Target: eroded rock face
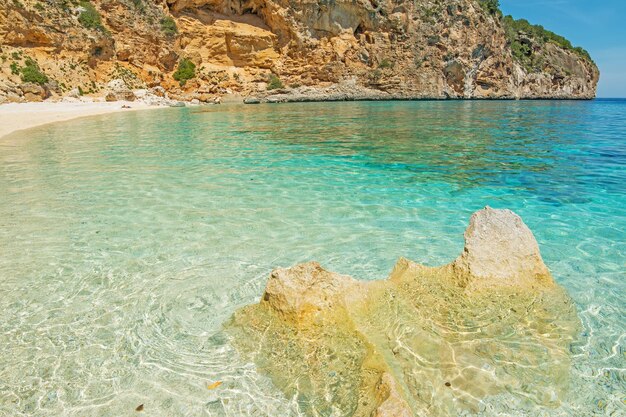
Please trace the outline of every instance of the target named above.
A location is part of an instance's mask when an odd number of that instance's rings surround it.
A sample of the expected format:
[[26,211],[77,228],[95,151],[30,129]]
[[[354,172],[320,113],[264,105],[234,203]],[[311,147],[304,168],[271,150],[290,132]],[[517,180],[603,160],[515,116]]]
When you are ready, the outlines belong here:
[[[316,99],[323,99],[323,90],[352,79],[359,98],[594,98],[600,73],[594,63],[572,50],[550,43],[537,42],[533,47],[542,64],[540,68],[528,69],[514,59],[501,18],[486,12],[476,0],[418,0],[411,2],[356,0],[317,1],[259,0],[226,1],[222,0],[97,0],[91,1],[101,18],[101,26],[85,27],[80,22],[81,9],[66,2],[22,0],[18,2],[7,1],[0,3],[0,43],[5,59],[0,62],[0,99],[9,95],[9,87],[20,83],[19,75],[9,69],[11,64],[23,65],[26,56],[33,58],[50,79],[57,81],[65,92],[78,87],[92,95],[105,95],[107,82],[119,76],[122,71],[147,87],[162,86],[174,97],[211,101],[217,96],[234,92],[263,99],[269,74],[275,74],[289,87],[306,86]],[[198,69],[194,78],[182,86],[172,77],[181,58],[191,59]]]
[[564,290],[555,284],[540,256],[536,241],[527,226],[511,211],[486,208],[474,214],[465,235],[466,245],[462,255],[450,265],[432,269],[401,258],[386,281],[362,282],[324,270],[319,264],[312,262],[273,272],[259,304],[248,306],[235,313],[227,328],[239,350],[256,363],[289,398],[297,397],[305,415],[328,415],[392,417],[421,415],[452,416],[463,410],[478,411],[481,399],[504,392],[517,394],[527,402],[548,407],[557,406],[568,387],[569,345],[581,327],[574,306]]

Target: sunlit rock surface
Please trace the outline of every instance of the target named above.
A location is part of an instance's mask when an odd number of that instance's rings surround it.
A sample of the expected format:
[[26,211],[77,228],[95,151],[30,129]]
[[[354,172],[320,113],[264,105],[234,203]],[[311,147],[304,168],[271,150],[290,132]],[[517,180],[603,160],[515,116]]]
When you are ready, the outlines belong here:
[[472,215],[469,226],[464,234],[465,244],[463,254],[452,264],[458,276],[468,276],[470,285],[497,285],[504,284],[527,285],[532,286],[542,284],[548,285],[553,282],[549,272],[541,257],[538,245],[530,229],[523,223],[522,219],[510,210],[495,210],[488,207]]
[[261,302],[237,311],[227,326],[235,345],[290,398],[295,398],[306,415],[395,417],[399,416],[456,415],[462,410],[479,411],[486,396],[509,392],[525,402],[557,407],[567,388],[570,364],[569,345],[581,327],[573,304],[563,289],[556,285],[541,258],[536,240],[520,218],[509,210],[495,210],[488,207],[473,215],[466,233],[464,252],[452,264],[435,268],[423,266],[401,258],[386,281],[363,282],[324,270],[318,263],[311,262],[272,272]]
[[[31,59],[48,79],[44,84],[47,96],[58,99],[80,88],[81,93],[101,98],[107,95],[106,85],[113,79],[122,79],[129,90],[161,87],[172,100],[197,100],[210,103],[218,97],[236,94],[258,101],[300,101],[323,100],[459,98],[490,99],[521,98],[594,99],[600,74],[596,64],[579,50],[564,47],[521,30],[508,28],[499,14],[484,7],[485,1],[469,0],[417,0],[413,1],[371,0],[296,1],[278,0],[96,0],[85,2],[62,0],[2,0],[0,6],[0,102],[39,101],[42,95],[23,92],[20,69]],[[179,65],[184,58],[196,65],[193,77],[181,84],[176,76]],[[271,74],[281,80],[280,85],[269,86]],[[509,32],[513,32],[517,47],[523,46],[523,55],[512,43]]]

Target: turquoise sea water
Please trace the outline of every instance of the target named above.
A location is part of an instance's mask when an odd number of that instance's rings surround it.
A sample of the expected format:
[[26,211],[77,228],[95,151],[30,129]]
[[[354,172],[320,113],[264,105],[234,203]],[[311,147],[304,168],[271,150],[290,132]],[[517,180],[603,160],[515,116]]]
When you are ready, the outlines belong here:
[[[530,408],[513,393],[485,400],[483,415],[626,415],[626,101],[586,102],[402,102],[298,104],[167,109],[101,116],[37,128],[0,139],[0,415],[134,416],[136,406],[143,403],[146,416],[298,416],[297,401],[286,398],[232,348],[220,328],[237,307],[258,301],[270,270],[314,259],[329,269],[366,280],[384,278],[400,255],[433,266],[455,259],[463,247],[462,235],[471,213],[487,205],[515,210],[535,233],[547,265],[576,302],[584,329],[573,349],[572,393],[560,408]],[[214,391],[206,389],[214,380],[224,383]]]

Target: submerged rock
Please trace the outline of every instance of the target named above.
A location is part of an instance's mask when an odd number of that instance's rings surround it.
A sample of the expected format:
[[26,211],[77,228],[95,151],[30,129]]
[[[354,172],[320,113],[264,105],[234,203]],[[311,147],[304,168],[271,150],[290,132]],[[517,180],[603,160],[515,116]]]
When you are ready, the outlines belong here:
[[567,389],[570,364],[569,345],[579,330],[580,324],[570,298],[553,280],[540,255],[536,239],[519,217],[509,210],[495,210],[488,207],[473,215],[465,236],[465,248],[460,257],[449,265],[431,268],[401,258],[386,281],[363,282],[325,270],[317,263],[311,262],[272,272],[261,302],[238,310],[226,327],[236,347],[257,365],[287,397],[297,399],[300,408],[308,415],[388,417],[422,415],[448,416],[458,414],[462,410],[479,411],[482,398],[504,392],[516,395],[529,405],[557,406]]

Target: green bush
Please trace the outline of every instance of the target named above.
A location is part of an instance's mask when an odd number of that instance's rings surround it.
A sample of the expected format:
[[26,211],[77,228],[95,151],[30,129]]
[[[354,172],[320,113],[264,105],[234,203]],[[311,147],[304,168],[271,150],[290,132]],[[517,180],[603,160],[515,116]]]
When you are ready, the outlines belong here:
[[284,88],[284,85],[280,79],[274,74],[270,74],[269,77],[268,81],[267,90],[271,90]]
[[582,57],[590,62],[594,62],[591,56],[588,51],[581,47],[574,47],[573,50],[575,52],[580,56]]
[[71,8],[79,4],[76,0],[57,0],[56,2],[52,4],[58,7],[67,12],[69,12]]
[[79,23],[84,27],[88,29],[94,29],[103,31],[105,30],[102,24],[101,17],[99,13],[92,4],[88,1],[81,1],[80,5],[84,10],[80,14],[78,18]]
[[479,0],[479,3],[484,10],[488,13],[494,16],[498,16],[501,15],[499,0]]
[[378,67],[381,69],[384,69],[391,68],[394,66],[393,62],[386,58],[384,58],[380,63]]
[[146,9],[146,5],[144,4],[143,0],[132,0],[132,2],[135,8],[139,10],[139,11],[143,13]]
[[31,58],[26,58],[25,66],[20,69],[21,75],[21,80],[24,82],[29,82],[38,84],[42,85],[48,82],[48,77],[43,73],[41,71],[37,63]]
[[19,75],[20,73],[20,68],[16,62],[12,62],[10,65],[11,73],[14,75]]
[[190,60],[186,58],[180,60],[176,71],[173,75],[173,78],[178,81],[181,87],[185,85],[187,81],[195,77],[195,71],[196,65]]
[[586,50],[580,47],[573,47],[570,41],[565,38],[546,29],[540,25],[532,25],[525,19],[514,19],[511,15],[503,17],[502,22],[515,59],[528,69],[539,69],[537,65],[542,63],[535,57],[531,48],[521,40],[520,34],[523,34],[541,47],[549,42],[555,44],[564,49],[574,52],[587,61],[593,62],[592,58]]
[[166,34],[164,35],[169,36],[171,37],[175,36],[178,32],[177,26],[175,22],[172,17],[166,16],[168,17],[164,17],[160,20],[161,30]]

